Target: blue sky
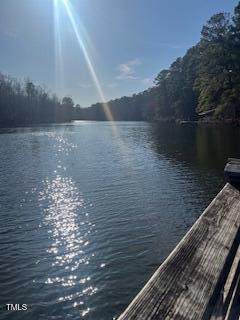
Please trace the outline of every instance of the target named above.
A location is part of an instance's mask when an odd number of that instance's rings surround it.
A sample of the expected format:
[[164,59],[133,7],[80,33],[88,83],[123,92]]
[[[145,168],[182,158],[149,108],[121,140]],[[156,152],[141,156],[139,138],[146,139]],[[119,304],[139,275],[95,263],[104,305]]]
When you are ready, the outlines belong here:
[[[230,0],[125,0],[65,0],[71,10],[77,31],[85,51],[85,57],[78,42],[63,0],[55,0],[0,0],[0,71],[15,77],[23,79],[28,77],[36,83],[45,86],[60,97],[67,95],[71,95],[75,102],[84,107],[103,99],[93,80],[86,61],[86,55],[96,75],[105,99],[110,99],[139,92],[152,85],[152,81],[160,70],[167,67],[179,56],[183,56],[187,49],[196,43],[199,39],[202,26],[212,14],[223,11],[232,12],[238,1]],[[55,25],[58,17],[58,29]]]

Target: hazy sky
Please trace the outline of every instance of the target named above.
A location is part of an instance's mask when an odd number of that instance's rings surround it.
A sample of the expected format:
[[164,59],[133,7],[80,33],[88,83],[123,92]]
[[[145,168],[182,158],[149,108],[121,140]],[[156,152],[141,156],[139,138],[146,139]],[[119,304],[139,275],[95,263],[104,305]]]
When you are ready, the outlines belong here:
[[[38,84],[43,84],[61,97],[65,95],[71,95],[75,102],[87,106],[101,100],[100,96],[89,70],[89,65],[96,74],[104,96],[108,99],[130,94],[141,91],[152,85],[152,81],[160,70],[169,66],[176,57],[184,55],[187,49],[196,43],[199,39],[202,26],[211,15],[220,11],[232,11],[237,2],[232,0],[70,0],[65,0],[72,13],[72,22],[75,21],[75,32],[63,0],[55,0],[0,0],[0,71],[18,78],[29,78]],[[76,36],[77,31],[81,45],[79,46]]]

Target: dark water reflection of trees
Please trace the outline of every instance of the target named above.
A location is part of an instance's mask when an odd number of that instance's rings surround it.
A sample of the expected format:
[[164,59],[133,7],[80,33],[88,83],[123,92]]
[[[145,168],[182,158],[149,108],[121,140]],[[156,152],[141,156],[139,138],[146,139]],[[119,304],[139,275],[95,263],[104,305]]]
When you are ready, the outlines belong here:
[[152,129],[152,136],[153,146],[159,154],[163,154],[174,161],[179,161],[195,169],[204,168],[209,170],[213,170],[217,172],[222,172],[223,169],[228,157],[240,157],[240,128],[226,127],[228,126],[218,127],[212,127],[204,125],[194,126],[196,125],[185,125],[153,124]]

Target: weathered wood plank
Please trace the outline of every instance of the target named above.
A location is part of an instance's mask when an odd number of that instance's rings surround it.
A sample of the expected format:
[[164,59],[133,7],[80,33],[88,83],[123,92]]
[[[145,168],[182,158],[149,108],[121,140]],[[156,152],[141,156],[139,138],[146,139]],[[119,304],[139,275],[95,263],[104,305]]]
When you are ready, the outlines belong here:
[[226,316],[224,319],[225,320],[239,320],[240,318],[240,271],[240,264],[238,264],[238,269],[236,275],[236,281],[229,306]]
[[233,312],[230,311],[236,307],[233,305],[234,299],[234,297],[239,277],[240,265],[240,246],[239,246],[233,261],[230,271],[226,280],[226,282],[219,295],[219,297],[214,309],[213,313],[211,316],[210,320],[216,320],[229,319],[233,320],[228,316]]
[[209,319],[213,310],[216,301],[225,282],[238,247],[239,241],[240,209],[240,192],[228,183],[212,202],[182,240],[156,272],[118,320],[151,320],[162,319],[166,320]]
[[227,279],[225,286],[224,285],[223,298],[224,304],[228,304],[233,294],[234,288],[236,285],[237,279],[239,274],[240,264],[240,246],[239,246],[233,262]]
[[240,164],[240,159],[236,158],[228,158],[228,162],[227,160],[228,163],[233,163]]
[[235,186],[235,187],[239,189],[240,187],[240,159],[233,158],[229,158],[224,170],[224,174],[228,182]]

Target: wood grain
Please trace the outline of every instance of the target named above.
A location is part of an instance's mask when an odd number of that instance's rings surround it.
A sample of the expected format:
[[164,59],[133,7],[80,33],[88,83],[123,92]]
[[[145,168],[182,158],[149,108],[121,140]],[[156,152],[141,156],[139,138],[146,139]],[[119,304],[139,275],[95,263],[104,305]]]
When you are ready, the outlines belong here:
[[224,170],[224,174],[228,182],[234,186],[239,190],[240,190],[240,159],[233,158],[229,158]]
[[148,282],[142,290],[118,319],[119,320],[151,320],[164,319],[168,320],[172,319],[181,320],[194,319],[194,320],[210,318],[222,288],[226,280],[236,253],[239,243],[240,209],[240,192],[229,184],[227,184],[216,197],[181,241]]

